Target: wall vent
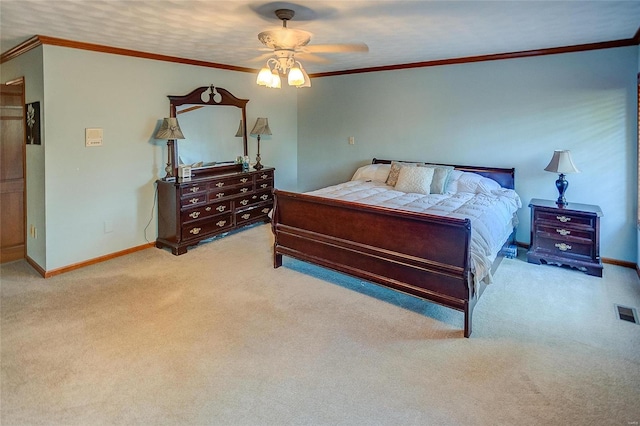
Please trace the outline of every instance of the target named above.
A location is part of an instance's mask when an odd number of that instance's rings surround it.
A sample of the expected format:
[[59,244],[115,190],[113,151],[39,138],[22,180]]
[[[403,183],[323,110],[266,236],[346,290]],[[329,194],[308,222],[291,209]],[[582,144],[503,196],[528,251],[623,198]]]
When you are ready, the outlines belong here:
[[635,308],[627,307],[615,304],[616,313],[619,319],[625,321],[634,323],[639,325],[638,316]]

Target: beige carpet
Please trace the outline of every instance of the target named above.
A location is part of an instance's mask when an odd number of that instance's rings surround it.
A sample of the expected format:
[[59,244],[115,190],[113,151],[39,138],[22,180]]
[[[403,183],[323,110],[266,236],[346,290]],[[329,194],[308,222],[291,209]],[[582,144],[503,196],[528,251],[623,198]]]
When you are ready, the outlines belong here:
[[473,337],[462,338],[462,314],[287,258],[282,268],[272,268],[270,227],[257,226],[196,247],[179,258],[164,250],[150,249],[45,280],[41,278],[23,261],[1,267],[1,425],[57,424],[64,425],[126,424],[139,425],[185,424],[256,425],[321,424],[374,425],[631,425],[640,423],[640,326],[615,318],[614,303],[640,308],[640,281],[633,269],[606,265],[602,279],[559,267],[531,265],[521,259],[505,260],[475,309]]

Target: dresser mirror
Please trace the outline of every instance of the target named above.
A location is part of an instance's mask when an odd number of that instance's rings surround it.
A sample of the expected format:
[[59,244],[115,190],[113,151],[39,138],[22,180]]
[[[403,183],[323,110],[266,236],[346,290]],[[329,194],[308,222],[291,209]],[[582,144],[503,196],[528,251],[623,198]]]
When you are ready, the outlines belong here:
[[249,100],[237,98],[225,89],[211,85],[200,87],[183,96],[168,96],[170,101],[170,117],[176,117],[185,138],[176,140],[170,145],[170,161],[173,172],[173,176],[177,176],[177,169],[181,164],[190,165],[195,175],[206,173],[207,169],[223,167],[235,164],[235,159],[240,155],[247,156],[248,152],[246,121],[246,105]]

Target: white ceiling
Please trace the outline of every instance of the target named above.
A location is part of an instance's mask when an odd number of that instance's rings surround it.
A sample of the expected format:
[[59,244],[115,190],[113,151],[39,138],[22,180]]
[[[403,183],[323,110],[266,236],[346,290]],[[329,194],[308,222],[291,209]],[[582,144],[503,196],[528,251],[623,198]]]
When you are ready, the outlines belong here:
[[263,53],[256,34],[266,29],[278,28],[281,24],[272,12],[279,8],[290,8],[298,12],[288,26],[313,33],[310,45],[363,42],[369,46],[369,53],[322,54],[330,63],[304,63],[310,73],[333,71],[540,49],[634,38],[640,24],[640,1],[541,1],[312,1],[282,2],[194,0],[0,0],[0,49],[4,52],[36,34],[71,40],[243,67],[260,68],[264,63],[253,60]]

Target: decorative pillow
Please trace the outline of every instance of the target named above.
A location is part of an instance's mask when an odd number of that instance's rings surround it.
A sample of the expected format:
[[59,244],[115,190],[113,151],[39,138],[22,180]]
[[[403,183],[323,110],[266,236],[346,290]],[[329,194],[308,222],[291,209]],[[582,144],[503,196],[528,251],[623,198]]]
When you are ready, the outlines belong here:
[[430,194],[444,194],[447,187],[448,180],[452,170],[454,170],[454,166],[448,166],[432,164],[427,164],[423,165],[419,165],[419,167],[428,167],[434,169],[434,173],[430,189]]
[[409,167],[413,167],[417,166],[417,163],[404,163],[393,161],[392,160],[389,175],[386,181],[386,185],[394,186],[396,185],[400,170],[404,166]]
[[386,182],[390,171],[391,165],[387,164],[370,164],[361,167],[357,169],[351,180],[369,180],[381,182]]
[[417,193],[426,195],[430,194],[430,189],[435,169],[433,168],[410,166],[405,166],[400,168],[399,175],[395,187],[396,190],[407,193]]

